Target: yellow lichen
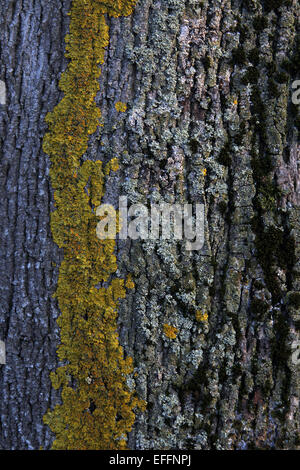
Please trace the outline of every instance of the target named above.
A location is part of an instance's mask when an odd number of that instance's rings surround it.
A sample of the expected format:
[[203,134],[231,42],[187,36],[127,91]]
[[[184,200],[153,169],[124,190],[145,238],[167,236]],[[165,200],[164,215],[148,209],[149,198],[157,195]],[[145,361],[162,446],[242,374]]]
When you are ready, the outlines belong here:
[[207,322],[208,320],[208,316],[207,312],[202,312],[199,310],[197,310],[195,316],[197,321],[200,322]]
[[126,104],[121,102],[117,102],[116,104],[115,102],[115,107],[118,112],[125,112],[127,110],[127,106]]
[[126,281],[126,288],[131,289],[132,289],[136,286],[135,285],[132,279],[132,276],[129,274]]
[[169,338],[170,339],[175,339],[177,336],[179,330],[175,327],[168,324],[165,324],[163,325],[164,331],[165,336]]
[[[51,163],[50,173],[56,209],[51,215],[51,227],[54,241],[64,250],[64,258],[60,267],[56,295],[61,313],[58,322],[60,328],[61,342],[58,348],[58,356],[62,365],[50,374],[54,389],[61,388],[62,403],[46,413],[44,420],[55,434],[54,449],[126,449],[126,435],[131,429],[135,419],[134,409],[145,406],[127,386],[126,377],[134,372],[131,357],[124,358],[123,350],[118,341],[117,326],[118,299],[124,298],[128,286],[123,279],[110,279],[117,268],[115,249],[115,240],[99,240],[96,235],[97,218],[95,209],[100,205],[103,196],[105,177],[110,170],[117,170],[117,162],[113,159],[104,172],[100,161],[80,161],[87,149],[89,137],[99,126],[100,111],[95,104],[95,97],[99,87],[98,80],[100,73],[98,65],[103,63],[105,48],[108,44],[108,28],[105,21],[105,13],[115,16],[130,15],[136,2],[129,0],[72,0],[70,31],[66,38],[66,56],[71,60],[60,81],[60,87],[64,92],[64,98],[46,118],[49,128],[44,140],[43,150],[50,155]],[[106,282],[110,283],[105,287],[96,287]]]
[[115,157],[109,161],[105,167],[105,172],[104,170],[105,175],[107,175],[112,171],[117,171],[119,168],[119,162],[117,158]]

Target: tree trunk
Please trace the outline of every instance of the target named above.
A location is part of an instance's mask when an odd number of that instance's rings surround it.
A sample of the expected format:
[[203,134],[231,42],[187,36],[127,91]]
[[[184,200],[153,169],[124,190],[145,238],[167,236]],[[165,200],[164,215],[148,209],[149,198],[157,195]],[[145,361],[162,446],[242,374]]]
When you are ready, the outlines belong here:
[[1,339],[6,343],[6,365],[1,365],[1,425],[0,440],[2,449],[38,449],[41,445],[48,448],[53,438],[47,427],[43,426],[42,418],[49,406],[55,404],[59,398],[58,393],[51,388],[49,374],[56,364],[56,350],[59,339],[59,332],[55,321],[59,314],[57,303],[52,297],[57,282],[58,270],[54,265],[59,264],[60,256],[57,246],[53,243],[49,226],[50,211],[53,207],[49,177],[49,159],[42,151],[42,140],[46,129],[45,116],[55,105],[59,99],[58,83],[59,77],[66,64],[64,57],[64,39],[68,26],[67,13],[70,7],[70,1],[1,0],[1,79],[6,85],[6,105],[1,106],[1,279]]
[[[118,276],[132,275],[135,286],[120,303],[118,318],[120,343],[134,360],[136,394],[147,402],[146,411],[138,412],[127,442],[130,449],[299,449],[299,360],[295,354],[299,340],[299,168],[299,107],[292,102],[292,82],[296,80],[299,61],[299,8],[296,0],[244,0],[139,0],[131,17],[107,18],[110,34],[96,102],[101,110],[103,127],[91,136],[85,159],[108,161],[118,156],[120,169],[107,177],[103,201],[118,207],[119,196],[127,196],[129,205],[135,203],[205,204],[205,242],[202,250],[186,251],[184,240],[117,240]],[[1,79],[6,85],[6,105],[0,105],[1,127],[1,322],[0,339],[6,344],[6,364],[0,366],[1,407],[0,444],[2,449],[50,449],[55,435],[42,423],[46,410],[61,402],[60,393],[52,388],[49,375],[58,365],[56,352],[61,336],[56,320],[61,312],[54,297],[63,253],[52,240],[49,215],[54,208],[49,172],[50,161],[41,148],[46,129],[45,116],[63,97],[57,83],[67,64],[64,39],[69,23],[70,0],[1,0]],[[174,339],[166,335],[165,324],[177,329]],[[116,109],[118,101],[128,105],[124,114]]]

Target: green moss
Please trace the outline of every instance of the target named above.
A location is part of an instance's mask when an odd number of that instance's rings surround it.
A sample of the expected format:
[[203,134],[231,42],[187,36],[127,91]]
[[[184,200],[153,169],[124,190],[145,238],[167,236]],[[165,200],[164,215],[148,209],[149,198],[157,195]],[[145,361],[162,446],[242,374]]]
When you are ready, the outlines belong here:
[[229,141],[227,141],[224,146],[219,155],[217,158],[218,163],[219,163],[225,166],[230,166],[232,160],[230,148],[231,146]]
[[198,150],[199,146],[199,142],[195,139],[191,139],[189,142],[189,146],[192,152],[192,153],[196,153]]
[[228,207],[226,202],[222,200],[222,201],[219,202],[218,207],[222,215],[224,216],[227,210],[227,206]]
[[270,78],[269,77],[268,84],[268,90],[269,94],[272,98],[276,98],[280,97],[281,93],[279,88],[274,79]]
[[258,290],[262,290],[265,286],[263,282],[262,283],[259,279],[255,279],[253,282],[253,284],[254,288]]
[[257,48],[252,48],[248,53],[248,57],[252,64],[256,64],[257,65],[259,61],[259,49]]
[[298,105],[293,104],[295,103],[291,103],[290,108],[290,112],[293,119],[295,119],[299,116],[300,112],[300,106]]
[[266,17],[264,16],[256,16],[253,21],[253,26],[256,31],[259,32],[263,31],[268,25],[268,21]]
[[251,303],[250,310],[257,320],[262,321],[265,319],[266,314],[269,310],[269,306],[268,303],[261,299],[254,297],[251,301]]
[[252,109],[253,113],[257,115],[259,118],[264,119],[266,118],[265,106],[263,101],[261,98],[259,89],[256,85],[253,89],[251,97],[252,105]]
[[236,29],[236,32],[238,32],[240,36],[240,43],[244,43],[244,42],[246,39],[249,32],[249,28],[244,24],[242,23],[240,18],[238,18]]
[[295,244],[294,240],[290,235],[286,235],[283,230],[279,229],[274,226],[268,227],[268,229],[264,229],[263,223],[260,217],[257,216],[252,219],[252,227],[256,235],[255,243],[257,252],[257,256],[265,275],[266,284],[273,297],[275,303],[279,301],[282,295],[282,286],[276,274],[276,265],[283,269],[290,268],[295,262]]
[[[254,177],[256,180],[260,180],[265,179],[266,175],[273,171],[274,167],[271,156],[268,153],[267,155],[260,157],[252,157],[251,161],[251,165],[253,172]],[[272,195],[273,193],[273,187],[272,183],[268,182],[265,180],[264,182],[266,186],[265,191],[270,191]]]
[[290,1],[288,0],[263,0],[263,6],[264,10],[268,13],[272,11],[273,10],[277,10],[282,7],[290,4]]
[[203,59],[202,57],[202,62],[206,71],[207,70],[213,65],[213,60],[210,56],[206,55]]
[[289,80],[289,75],[287,73],[283,72],[277,72],[274,77],[277,82],[281,84],[287,84]]
[[291,372],[287,364],[290,358],[291,351],[288,339],[290,330],[290,323],[289,318],[285,312],[279,311],[274,320],[274,331],[275,333],[274,338],[271,342],[272,357],[272,361],[274,369],[280,368],[284,370],[283,381],[281,391],[281,398],[283,406],[282,409],[282,418],[284,421],[284,416],[288,408],[289,403],[291,380]]
[[[260,91],[258,85],[254,85],[253,88],[251,97],[252,105],[251,109],[253,116],[251,121],[254,127],[255,134],[253,137],[253,145],[255,142],[255,135],[258,136],[262,143],[266,142],[267,136],[266,122],[267,120],[267,111],[264,103],[260,95]],[[253,152],[254,144],[252,150],[252,155],[254,155]]]
[[248,68],[241,81],[242,81],[243,84],[247,85],[248,83],[252,84],[256,84],[259,78],[259,71],[256,67],[252,66]]
[[300,292],[290,292],[289,294],[288,301],[289,305],[290,305],[298,309],[300,308]]
[[252,1],[254,0],[243,0],[242,3],[243,7],[244,7],[249,11],[251,12],[256,10],[257,7],[255,2]]
[[289,75],[293,77],[298,78],[298,74],[300,59],[300,40],[299,33],[296,37],[294,49],[292,56],[290,59],[286,58],[281,62],[281,66]]
[[232,61],[231,61],[233,65],[242,65],[246,63],[247,62],[247,58],[245,50],[243,47],[241,47],[234,49],[232,52]]
[[233,383],[237,383],[237,382],[240,378],[242,376],[243,370],[241,364],[239,362],[235,362],[232,367],[232,379]]
[[271,181],[266,179],[266,180],[262,186],[261,184],[259,197],[260,199],[260,204],[262,212],[270,211],[272,210],[276,210],[278,202],[280,198],[280,191],[277,186],[276,184]]
[[195,400],[199,403],[201,403],[201,407],[203,411],[210,407],[212,401],[212,397],[208,389],[208,383],[207,370],[204,365],[199,365],[196,372],[191,379],[190,379],[183,385],[178,389],[178,393],[182,400],[184,399],[185,393],[192,393]]
[[300,133],[300,106],[292,103],[291,102],[289,108],[291,117],[294,125],[298,131],[299,135],[298,136],[299,139]]
[[209,287],[209,294],[211,298],[214,298],[216,293],[216,289],[214,284],[210,286]]
[[235,144],[238,145],[242,145],[245,135],[246,126],[244,121],[240,125],[239,130],[236,135],[235,135],[233,139]]

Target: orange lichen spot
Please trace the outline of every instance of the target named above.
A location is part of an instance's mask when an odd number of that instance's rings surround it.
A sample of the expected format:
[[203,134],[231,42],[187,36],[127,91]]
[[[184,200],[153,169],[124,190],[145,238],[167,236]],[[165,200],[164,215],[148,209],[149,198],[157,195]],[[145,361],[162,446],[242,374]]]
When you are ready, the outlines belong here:
[[238,100],[236,99],[234,99],[233,102],[234,105],[237,105],[238,104]]
[[170,339],[176,339],[177,335],[179,330],[175,327],[168,324],[165,324],[163,325],[164,331],[165,336],[169,338]]
[[105,175],[110,175],[108,174],[112,171],[116,172],[119,168],[119,162],[118,158],[114,157],[106,164],[105,169],[104,171]]
[[124,112],[127,110],[127,106],[126,103],[120,102],[116,102],[115,105],[116,110],[119,112]]
[[202,312],[199,310],[197,310],[195,316],[197,321],[200,322],[207,322],[208,320],[208,316],[207,312]]
[[127,277],[126,284],[126,288],[131,289],[132,289],[136,286],[135,285],[132,279],[132,276],[129,274]]

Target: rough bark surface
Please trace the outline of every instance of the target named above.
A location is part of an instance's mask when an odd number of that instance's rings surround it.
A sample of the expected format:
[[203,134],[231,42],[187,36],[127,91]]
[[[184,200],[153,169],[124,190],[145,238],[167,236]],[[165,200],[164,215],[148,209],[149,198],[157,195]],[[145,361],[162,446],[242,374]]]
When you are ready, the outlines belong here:
[[58,84],[60,73],[65,68],[64,49],[64,39],[68,26],[69,1],[13,1],[1,0],[1,78],[7,85],[7,104],[1,106],[1,277],[0,285],[1,293],[1,338],[6,342],[6,365],[1,367],[0,383],[1,393],[1,419],[0,444],[2,449],[38,449],[41,445],[48,448],[53,438],[41,420],[49,406],[55,404],[59,394],[51,388],[49,374],[56,364],[56,351],[59,335],[56,319],[59,314],[56,301],[51,297],[57,282],[58,268],[53,265],[60,260],[58,249],[52,240],[49,225],[49,216],[52,205],[49,177],[49,159],[42,151],[42,141],[46,128],[44,120],[46,113],[52,109],[59,99]]
[[[146,412],[138,415],[128,443],[131,449],[293,449],[299,447],[299,367],[292,359],[294,341],[299,340],[299,156],[299,110],[291,103],[291,82],[296,79],[299,24],[299,5],[297,1],[159,0],[139,0],[132,17],[107,19],[110,29],[110,43],[102,70],[98,103],[101,109],[103,126],[91,139],[86,158],[108,160],[118,156],[121,170],[108,179],[105,200],[118,206],[118,196],[127,196],[129,203],[204,203],[206,213],[205,244],[201,251],[186,252],[183,242],[172,240],[118,242],[118,276],[132,273],[136,288],[122,301],[119,316],[120,341],[127,353],[133,357],[137,374],[135,379],[138,395],[148,403]],[[53,436],[41,420],[45,412],[59,401],[59,393],[51,388],[49,373],[57,364],[56,351],[60,336],[56,322],[59,313],[56,302],[51,296],[56,285],[61,254],[51,238],[48,216],[53,207],[49,176],[49,158],[42,152],[41,143],[46,128],[44,118],[60,99],[58,80],[66,65],[64,57],[64,37],[67,30],[70,1],[52,0],[1,0],[1,62],[0,77],[7,85],[7,105],[0,105],[1,127],[1,322],[0,339],[6,342],[7,362],[0,368],[1,408],[0,446],[4,449],[34,449],[51,447]],[[176,339],[168,339],[162,330],[165,323],[179,329]],[[127,111],[119,114],[114,106],[117,101],[127,103]],[[196,321],[198,311],[208,314],[208,321]]]

